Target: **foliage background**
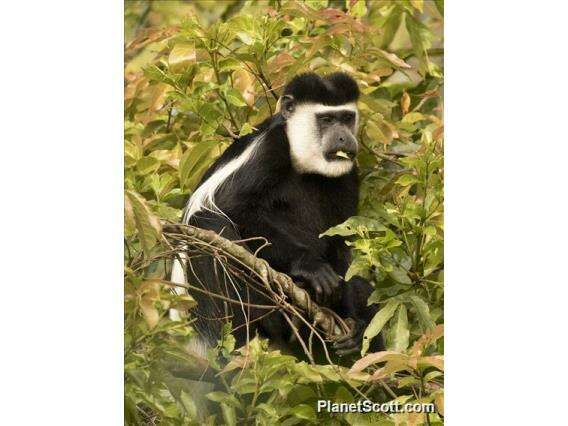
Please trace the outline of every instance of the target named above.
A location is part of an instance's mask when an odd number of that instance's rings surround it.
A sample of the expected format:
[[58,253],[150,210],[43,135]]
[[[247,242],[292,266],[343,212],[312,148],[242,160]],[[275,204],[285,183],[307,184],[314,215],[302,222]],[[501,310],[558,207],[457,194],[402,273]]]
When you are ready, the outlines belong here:
[[[307,424],[324,421],[331,424],[435,424],[443,422],[443,218],[443,125],[442,121],[443,61],[443,1],[284,1],[255,2],[233,1],[154,2],[130,1],[125,3],[125,414],[128,424]],[[249,133],[254,125],[273,113],[280,90],[290,77],[305,70],[325,73],[342,70],[354,75],[362,89],[359,163],[362,180],[359,215],[327,232],[347,236],[355,257],[348,273],[367,276],[376,288],[369,302],[378,303],[381,309],[365,333],[372,338],[382,330],[386,338],[388,352],[377,355],[363,353],[351,370],[331,365],[315,366],[273,350],[257,338],[245,349],[235,348],[229,332],[207,358],[211,369],[218,370],[223,386],[213,388],[176,374],[200,362],[183,350],[183,342],[192,335],[191,323],[169,320],[166,309],[194,307],[191,297],[172,296],[163,280],[167,278],[169,248],[163,239],[160,220],[178,221],[185,202],[209,165],[231,142],[233,136]],[[435,402],[436,414],[359,414],[333,415],[316,412],[315,400],[358,401],[363,395],[375,401]],[[204,394],[210,402],[205,410]]]

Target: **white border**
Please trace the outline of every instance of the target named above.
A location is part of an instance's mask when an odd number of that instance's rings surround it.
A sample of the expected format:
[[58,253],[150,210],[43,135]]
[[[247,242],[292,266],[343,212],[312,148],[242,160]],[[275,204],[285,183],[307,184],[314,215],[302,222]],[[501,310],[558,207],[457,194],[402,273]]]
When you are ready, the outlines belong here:
[[[1,80],[3,84],[1,165],[2,199],[1,218],[2,348],[0,352],[2,421],[7,424],[122,424],[122,400],[122,5],[117,2],[11,2],[3,5]],[[567,264],[566,147],[566,6],[560,2],[447,2],[446,7],[446,155],[446,366],[446,419],[453,425],[504,424],[557,424],[563,417],[566,342]]]
[[452,425],[508,424],[513,425],[562,424],[567,370],[563,365],[565,360],[568,292],[567,263],[567,145],[566,34],[566,4],[559,2],[470,2],[448,1],[446,5],[446,109],[446,242],[445,246],[446,284],[445,301],[446,347],[446,420]]
[[84,425],[123,424],[123,333],[122,234],[123,80],[123,15],[121,2],[11,1],[3,4],[0,36],[3,41],[1,74],[2,92],[1,180],[2,184],[1,231],[1,352],[2,383],[0,387],[3,424],[33,424]]

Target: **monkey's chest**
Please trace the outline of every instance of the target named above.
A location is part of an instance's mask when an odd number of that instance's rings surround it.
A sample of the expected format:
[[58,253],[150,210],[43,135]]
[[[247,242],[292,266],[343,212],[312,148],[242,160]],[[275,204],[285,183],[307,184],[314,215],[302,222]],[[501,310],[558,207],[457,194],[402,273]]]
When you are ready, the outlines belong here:
[[308,228],[313,232],[319,234],[331,227],[343,222],[349,217],[356,214],[357,204],[357,187],[340,181],[328,182],[316,179],[305,178],[293,180],[283,190],[283,204],[290,220],[294,220],[299,227]]

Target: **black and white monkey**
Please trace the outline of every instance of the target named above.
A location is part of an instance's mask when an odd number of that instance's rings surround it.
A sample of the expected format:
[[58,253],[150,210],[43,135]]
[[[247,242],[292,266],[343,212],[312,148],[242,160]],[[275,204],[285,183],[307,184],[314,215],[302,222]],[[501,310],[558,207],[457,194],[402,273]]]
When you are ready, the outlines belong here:
[[[366,306],[373,287],[365,280],[357,276],[346,282],[342,281],[350,262],[349,250],[340,238],[318,237],[321,233],[355,215],[358,202],[358,179],[355,160],[358,150],[356,135],[359,117],[356,105],[359,95],[357,83],[345,73],[336,73],[323,77],[310,73],[297,76],[287,84],[280,99],[278,112],[260,124],[255,132],[235,140],[205,174],[186,206],[183,222],[214,231],[232,240],[243,240],[263,236],[270,244],[258,252],[273,268],[289,275],[297,282],[302,282],[318,303],[327,306],[344,318],[351,318],[355,325],[353,334],[335,342],[333,347],[340,356],[360,349],[363,332],[376,310],[375,306]],[[238,344],[245,344],[247,335],[243,325],[248,319],[250,338],[257,332],[275,343],[286,344],[292,337],[291,327],[278,311],[266,316],[266,310],[230,305],[221,300],[196,292],[192,294],[198,303],[195,326],[200,336],[197,350],[216,344],[223,322],[219,318],[230,317]],[[174,261],[171,281],[184,283],[188,276],[192,285],[203,285],[210,291],[252,304],[271,304],[268,299],[220,273],[212,259],[192,258],[190,265],[186,258],[183,262]],[[380,335],[371,344],[371,350],[382,350],[383,343]],[[248,248],[254,253],[262,244],[259,240],[246,242]]]

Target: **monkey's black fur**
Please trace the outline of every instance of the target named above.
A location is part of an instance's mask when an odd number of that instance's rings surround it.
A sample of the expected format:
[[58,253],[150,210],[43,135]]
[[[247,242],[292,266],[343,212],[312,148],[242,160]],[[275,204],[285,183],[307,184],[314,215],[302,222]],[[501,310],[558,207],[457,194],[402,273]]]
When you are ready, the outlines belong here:
[[359,96],[359,90],[355,81],[349,76],[343,73],[334,73],[324,78],[312,73],[306,73],[296,77],[288,83],[284,91],[283,95],[292,95],[297,103],[310,102],[319,103],[332,106],[341,105],[356,101]]
[[[260,124],[255,132],[236,140],[203,176],[202,183],[221,167],[240,155],[259,135],[266,132],[264,139],[250,160],[226,180],[215,192],[215,203],[224,215],[206,210],[199,211],[191,217],[190,224],[213,230],[234,241],[262,236],[271,244],[256,253],[275,269],[288,274],[299,282],[321,284],[323,289],[330,290],[332,294],[314,294],[313,289],[307,286],[312,295],[343,317],[355,319],[357,336],[345,343],[344,348],[360,347],[362,332],[376,311],[375,306],[367,307],[367,300],[372,290],[371,285],[358,276],[345,283],[337,279],[337,275],[344,276],[350,261],[349,250],[340,238],[318,237],[321,233],[355,215],[358,202],[358,178],[355,166],[348,174],[335,178],[312,174],[299,174],[292,166],[284,116],[276,114]],[[225,303],[221,300],[195,292],[194,297],[198,303],[196,327],[202,336],[213,346],[219,338],[223,318],[231,319],[238,345],[246,343],[245,313],[250,324],[250,338],[254,337],[256,331],[276,343],[287,345],[292,335],[291,327],[278,311],[263,317],[267,310]],[[345,74],[333,74],[325,80],[312,74],[296,77],[284,91],[303,103],[307,101],[335,105],[355,101],[359,94],[356,83]],[[205,286],[209,291],[254,304],[274,304],[268,298],[236,279],[229,280],[220,265],[207,258],[192,258],[188,272],[191,282]],[[248,241],[245,245],[254,253],[263,244],[258,241]],[[378,336],[371,345],[371,350],[381,350],[383,340]]]

